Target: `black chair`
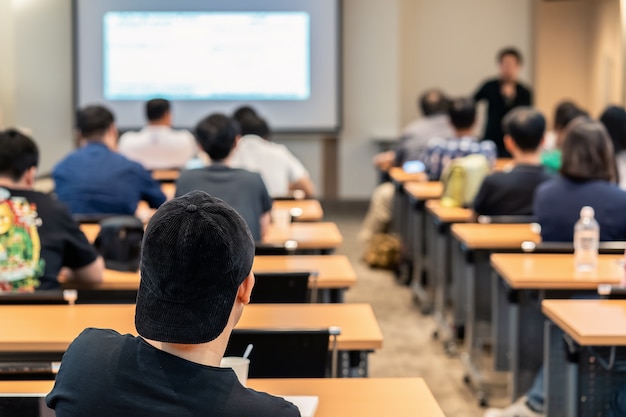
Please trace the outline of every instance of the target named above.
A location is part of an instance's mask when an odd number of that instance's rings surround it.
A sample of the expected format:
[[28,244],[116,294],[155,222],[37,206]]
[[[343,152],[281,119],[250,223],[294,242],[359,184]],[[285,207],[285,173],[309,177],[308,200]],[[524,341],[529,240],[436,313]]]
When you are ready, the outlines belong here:
[[58,372],[63,354],[63,352],[2,352],[0,355],[0,380],[54,380]]
[[533,216],[519,215],[511,215],[489,216],[482,215],[477,217],[477,222],[481,224],[520,224],[535,223],[537,219]]
[[255,254],[256,256],[267,255],[292,255],[296,254],[298,247],[298,242],[293,240],[289,240],[281,244],[269,244],[261,242],[256,242]]
[[337,374],[337,337],[340,333],[338,326],[325,329],[311,330],[249,330],[235,329],[231,336],[227,347],[225,356],[241,356],[249,344],[253,344],[253,349],[249,357],[250,361],[249,378],[322,378],[327,377],[329,350],[331,359],[330,376],[334,378]]
[[20,293],[4,292],[0,293],[0,305],[44,305],[67,304],[73,304],[77,299],[77,294],[76,290],[43,290],[29,293]]
[[[288,272],[286,273],[255,273],[255,285],[252,292],[251,303],[305,303],[309,302],[309,283],[311,274],[308,272]],[[312,296],[316,291],[316,285],[312,289]]]
[[75,214],[71,217],[78,223],[89,224],[98,224],[102,221],[115,216],[111,214]]
[[602,284],[598,286],[598,294],[604,299],[626,299],[626,287],[622,286],[606,284]]

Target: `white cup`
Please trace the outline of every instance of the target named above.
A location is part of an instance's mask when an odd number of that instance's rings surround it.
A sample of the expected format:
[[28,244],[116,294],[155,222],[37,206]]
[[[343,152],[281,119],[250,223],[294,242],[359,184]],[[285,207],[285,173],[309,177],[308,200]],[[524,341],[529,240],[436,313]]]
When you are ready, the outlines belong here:
[[272,221],[277,228],[286,229],[288,228],[291,222],[291,212],[287,209],[273,209],[271,213]]
[[224,357],[221,361],[220,367],[225,368],[232,368],[240,382],[244,386],[246,386],[248,377],[248,373],[250,361],[249,359],[241,357]]

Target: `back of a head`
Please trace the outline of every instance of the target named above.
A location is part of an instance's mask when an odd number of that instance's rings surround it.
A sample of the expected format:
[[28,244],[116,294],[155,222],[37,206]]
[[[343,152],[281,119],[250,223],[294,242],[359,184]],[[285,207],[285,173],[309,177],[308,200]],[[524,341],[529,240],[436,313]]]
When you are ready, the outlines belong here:
[[422,114],[427,117],[438,114],[444,114],[448,111],[449,105],[449,100],[441,90],[436,89],[428,90],[421,95],[418,101]]
[[77,127],[82,137],[88,140],[100,140],[111,126],[114,122],[114,117],[111,111],[102,106],[95,105],[93,106],[88,106],[78,110],[77,115]]
[[156,98],[150,100],[146,102],[146,107],[145,109],[146,113],[146,117],[149,122],[159,121],[169,113],[171,108],[170,103],[168,100],[160,98]]
[[625,150],[626,150],[626,111],[623,107],[615,106],[609,106],[603,113],[600,118],[600,120],[607,130],[611,138],[614,148],[616,154]]
[[234,111],[233,115],[233,119],[240,123],[242,122],[244,118],[249,117],[258,117],[258,114],[256,110],[250,106],[245,105],[239,107]]
[[237,122],[223,114],[211,114],[200,121],[195,128],[195,133],[196,139],[204,151],[208,154],[212,161],[219,162],[227,158],[233,149],[236,139],[240,133],[240,129]]
[[529,107],[519,107],[510,111],[505,117],[503,121],[503,126],[505,133],[511,137],[519,149],[526,152],[533,152],[537,151],[541,144],[545,133],[546,125],[546,121],[543,115],[538,111]]
[[581,117],[571,121],[567,129],[562,150],[562,160],[561,175],[576,181],[602,180],[607,181],[616,181],[616,171],[613,147],[607,131],[601,123],[585,117]]
[[574,102],[570,101],[563,101],[556,106],[554,117],[554,129],[558,131],[562,130],[566,128],[570,122],[578,117],[584,116],[588,116],[587,112],[579,108]]
[[9,129],[0,133],[0,175],[7,177],[14,181],[20,180],[26,171],[33,167],[37,167],[39,160],[39,151],[37,146],[31,138],[14,129]]
[[148,223],[143,240],[140,272],[141,278],[137,297],[135,323],[138,333],[145,338],[162,342],[182,344],[197,344],[209,342],[217,338],[226,328],[240,286],[250,274],[254,257],[255,243],[245,222],[237,212],[221,200],[200,191],[194,191],[163,204]]
[[268,125],[265,120],[259,117],[255,116],[248,115],[240,121],[241,131],[241,136],[250,135],[255,135],[263,138],[268,139],[270,134],[270,130]]
[[458,98],[451,101],[448,113],[452,126],[458,130],[470,129],[474,124],[476,120],[476,106],[474,100],[467,98]]

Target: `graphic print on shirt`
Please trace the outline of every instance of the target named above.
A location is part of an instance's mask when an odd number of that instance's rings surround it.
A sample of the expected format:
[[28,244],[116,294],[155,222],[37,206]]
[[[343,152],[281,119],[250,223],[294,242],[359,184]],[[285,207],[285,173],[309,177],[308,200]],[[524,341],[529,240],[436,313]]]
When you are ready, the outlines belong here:
[[32,292],[39,284],[39,278],[44,270],[44,260],[40,258],[41,245],[37,227],[41,224],[35,206],[23,197],[11,196],[8,190],[0,188],[0,292]]

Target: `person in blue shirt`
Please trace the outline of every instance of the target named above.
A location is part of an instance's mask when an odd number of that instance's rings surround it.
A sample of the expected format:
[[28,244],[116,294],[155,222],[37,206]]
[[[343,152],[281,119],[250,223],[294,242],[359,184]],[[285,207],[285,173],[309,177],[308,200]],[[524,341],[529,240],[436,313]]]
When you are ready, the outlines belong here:
[[91,215],[134,215],[140,201],[145,200],[151,208],[157,208],[166,201],[166,197],[161,190],[160,185],[140,164],[129,160],[116,152],[118,135],[113,114],[103,106],[89,106],[77,111],[77,126],[85,145],[69,155],[56,165],[53,171],[57,197],[68,206],[72,214]]

